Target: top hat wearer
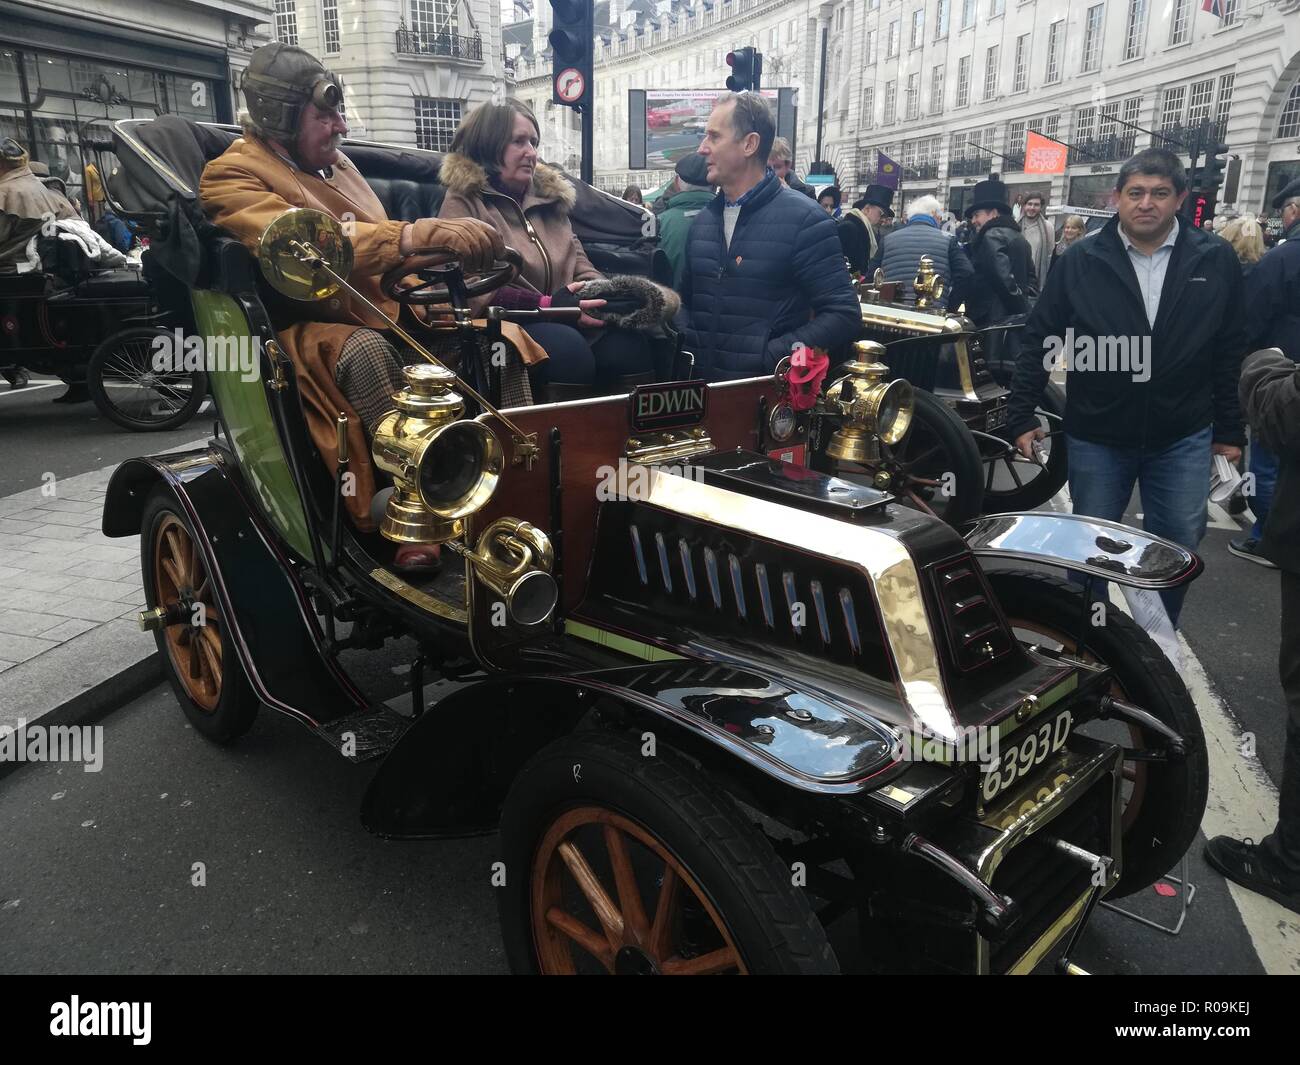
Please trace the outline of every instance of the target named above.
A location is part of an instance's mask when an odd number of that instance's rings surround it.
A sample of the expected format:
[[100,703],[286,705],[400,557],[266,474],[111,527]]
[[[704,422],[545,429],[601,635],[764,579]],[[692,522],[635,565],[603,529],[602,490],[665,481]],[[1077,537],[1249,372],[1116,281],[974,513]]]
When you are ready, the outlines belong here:
[[871,183],[867,188],[863,196],[854,206],[860,209],[870,206],[874,206],[880,209],[885,217],[893,219],[892,201],[896,190],[886,186]]
[[1007,213],[1011,211],[1010,198],[1008,187],[1000,179],[992,178],[978,182],[973,188],[971,201],[965,209],[964,217],[969,219],[976,210],[986,209],[991,210],[1000,210]]
[[1271,206],[1275,209],[1280,209],[1287,200],[1293,198],[1300,197],[1300,177],[1287,184],[1271,201]]

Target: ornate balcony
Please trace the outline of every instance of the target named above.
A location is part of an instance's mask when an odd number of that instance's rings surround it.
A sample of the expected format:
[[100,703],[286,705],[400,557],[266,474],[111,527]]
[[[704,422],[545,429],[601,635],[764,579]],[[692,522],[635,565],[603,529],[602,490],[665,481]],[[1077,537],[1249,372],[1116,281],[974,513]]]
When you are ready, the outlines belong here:
[[396,50],[399,55],[424,56],[435,56],[481,63],[483,59],[481,36],[470,37],[446,32],[421,32],[400,27],[396,31]]
[[1070,166],[1124,161],[1133,154],[1137,135],[1135,131],[1129,131],[1121,134],[1081,141],[1070,148],[1067,161]]
[[905,165],[903,169],[903,179],[908,180],[936,180],[939,175],[939,164],[934,162],[925,162],[912,165]]
[[982,153],[969,158],[961,158],[950,160],[949,165],[949,177],[986,176],[991,171],[998,169],[996,157],[990,156]]

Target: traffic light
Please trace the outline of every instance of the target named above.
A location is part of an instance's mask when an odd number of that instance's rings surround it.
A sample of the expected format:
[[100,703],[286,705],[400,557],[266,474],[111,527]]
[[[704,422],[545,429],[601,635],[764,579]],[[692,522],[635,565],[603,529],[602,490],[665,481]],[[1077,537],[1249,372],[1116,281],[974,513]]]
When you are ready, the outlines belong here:
[[594,38],[594,0],[550,0],[553,13],[553,27],[547,38],[553,54],[553,102],[585,111],[593,97],[592,91]]
[[726,61],[733,73],[726,78],[726,86],[731,92],[757,91],[761,88],[762,56],[754,47],[743,47],[728,53]]
[[1222,184],[1227,163],[1226,154],[1229,150],[1229,144],[1213,142],[1206,147],[1206,158],[1200,173],[1200,187],[1206,190],[1216,188]]

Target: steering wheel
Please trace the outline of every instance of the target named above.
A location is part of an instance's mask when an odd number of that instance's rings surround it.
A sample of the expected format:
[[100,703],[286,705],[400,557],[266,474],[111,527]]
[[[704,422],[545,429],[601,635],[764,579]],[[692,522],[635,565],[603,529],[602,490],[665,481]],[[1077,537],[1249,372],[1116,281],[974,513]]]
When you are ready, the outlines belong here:
[[[459,262],[454,260],[439,265],[414,269],[400,265],[384,274],[379,283],[385,295],[404,305],[455,304],[491,292],[513,279],[522,266],[522,256],[512,248],[506,247],[500,260],[495,261],[488,270],[466,277],[462,275]],[[445,248],[416,248],[407,257],[445,253]],[[412,274],[419,278],[418,283],[403,283]]]

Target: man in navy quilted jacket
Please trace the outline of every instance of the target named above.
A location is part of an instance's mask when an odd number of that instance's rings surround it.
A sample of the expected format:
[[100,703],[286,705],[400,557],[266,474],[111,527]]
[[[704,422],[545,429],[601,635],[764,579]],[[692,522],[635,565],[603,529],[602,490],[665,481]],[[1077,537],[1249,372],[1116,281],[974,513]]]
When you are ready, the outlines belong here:
[[695,353],[697,370],[706,380],[728,380],[769,374],[798,344],[828,350],[834,363],[861,331],[860,309],[843,256],[834,220],[813,201],[784,186],[767,164],[776,130],[770,108],[761,96],[748,92],[724,96],[713,108],[699,152],[707,159],[707,182],[720,188],[714,200],[696,217],[687,239],[686,273],[682,287],[687,349]]

